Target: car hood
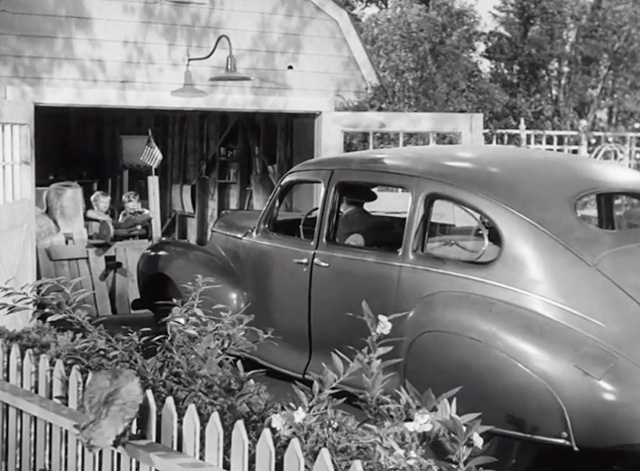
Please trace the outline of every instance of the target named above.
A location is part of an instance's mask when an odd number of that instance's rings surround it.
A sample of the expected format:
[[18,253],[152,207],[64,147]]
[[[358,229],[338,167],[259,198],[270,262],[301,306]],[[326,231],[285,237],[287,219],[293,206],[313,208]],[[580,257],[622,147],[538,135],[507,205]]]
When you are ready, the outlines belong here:
[[247,232],[249,230],[255,226],[260,216],[261,211],[230,211],[222,214],[216,221],[213,227],[214,231],[237,237],[243,237]]

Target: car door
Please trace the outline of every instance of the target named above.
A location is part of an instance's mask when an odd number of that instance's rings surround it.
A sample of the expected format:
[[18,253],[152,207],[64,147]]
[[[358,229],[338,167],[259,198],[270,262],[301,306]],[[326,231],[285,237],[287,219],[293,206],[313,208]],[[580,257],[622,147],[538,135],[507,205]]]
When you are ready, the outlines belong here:
[[[322,363],[331,364],[331,353],[336,349],[352,357],[349,347],[361,348],[369,331],[364,321],[348,314],[362,315],[362,304],[365,300],[375,314],[393,314],[398,308],[397,288],[406,236],[405,231],[406,221],[411,219],[411,196],[416,186],[416,178],[374,171],[334,171],[326,204],[322,236],[313,260],[313,273],[311,287],[311,310],[312,356],[308,371],[314,373],[322,372]],[[349,208],[344,208],[343,201],[348,195],[344,189],[354,186],[367,187],[377,196],[375,200],[364,203],[363,207],[372,217],[372,223],[359,234],[352,228],[345,236],[347,242],[339,241],[337,236],[341,231],[341,219],[346,220]],[[356,245],[352,245],[348,242],[351,237]],[[341,216],[340,206],[344,209]]]
[[[322,209],[322,202],[330,175],[330,171],[307,171],[293,173],[283,179],[271,198],[253,233],[247,239],[251,251],[247,273],[250,305],[247,312],[255,316],[253,325],[266,331],[271,329],[276,338],[258,347],[256,357],[260,362],[291,374],[302,376],[310,356],[309,331],[309,294],[311,275],[311,264],[319,232],[318,228]],[[301,234],[301,222],[304,216],[304,226]]]

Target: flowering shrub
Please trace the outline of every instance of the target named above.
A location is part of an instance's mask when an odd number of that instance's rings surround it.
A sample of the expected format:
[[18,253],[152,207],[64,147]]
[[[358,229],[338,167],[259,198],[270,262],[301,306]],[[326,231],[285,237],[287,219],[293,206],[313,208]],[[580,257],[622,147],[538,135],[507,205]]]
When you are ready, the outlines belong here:
[[[345,470],[358,458],[368,470],[446,470],[473,471],[494,460],[482,454],[484,448],[483,433],[489,429],[481,424],[478,414],[458,416],[455,397],[456,389],[436,398],[429,390],[422,394],[409,384],[391,393],[387,391],[390,378],[389,367],[400,360],[388,358],[395,340],[388,337],[394,319],[404,315],[376,316],[364,302],[360,318],[368,325],[369,334],[364,346],[349,356],[337,351],[321,374],[313,377],[312,386],[299,385],[294,387],[296,401],[288,404],[277,404],[260,382],[254,381],[261,371],[247,371],[240,357],[254,350],[259,343],[273,340],[272,334],[251,327],[252,316],[243,311],[233,313],[220,304],[205,312],[204,302],[214,298],[217,285],[214,280],[196,276],[195,282],[186,285],[188,296],[184,301],[177,302],[166,320],[168,333],[159,336],[144,332],[111,335],[101,326],[95,326],[82,305],[83,293],[77,294],[70,283],[60,279],[43,282],[21,292],[6,292],[15,303],[13,309],[32,309],[34,325],[20,332],[10,332],[0,329],[0,339],[63,359],[67,365],[77,364],[85,374],[92,370],[121,366],[135,369],[145,387],[150,388],[159,404],[172,395],[181,416],[189,403],[194,403],[202,417],[218,412],[227,431],[239,419],[244,420],[250,440],[254,444],[265,425],[275,432],[277,451],[281,458],[291,438],[298,437],[306,457],[314,458],[323,446],[328,448],[338,470]],[[348,396],[367,418],[362,422],[341,407]],[[54,327],[61,320],[72,326],[73,334]],[[359,389],[349,385],[359,378],[364,387]],[[152,348],[153,356],[145,355]]]
[[[367,305],[363,302],[363,314],[359,317],[367,324],[370,334],[363,348],[354,352],[353,358],[338,352],[332,354],[333,366],[326,366],[322,374],[314,377],[312,387],[295,386],[297,401],[281,406],[279,412],[271,416],[269,423],[279,439],[279,450],[282,454],[287,442],[294,436],[299,438],[307,456],[315,456],[323,446],[329,449],[338,469],[348,469],[353,459],[360,459],[367,470],[474,470],[495,460],[482,454],[485,445],[482,436],[489,428],[481,425],[479,414],[458,415],[455,396],[459,388],[436,398],[430,390],[422,394],[409,384],[390,394],[384,391],[391,377],[386,371],[396,360],[383,359],[393,350],[393,339],[385,338],[392,330],[392,319],[405,315],[375,316]],[[335,395],[340,392],[347,393],[355,398],[354,403],[366,413],[366,420],[359,424],[352,415],[338,408],[341,402]],[[364,388],[358,389],[345,384],[356,375],[361,375]]]

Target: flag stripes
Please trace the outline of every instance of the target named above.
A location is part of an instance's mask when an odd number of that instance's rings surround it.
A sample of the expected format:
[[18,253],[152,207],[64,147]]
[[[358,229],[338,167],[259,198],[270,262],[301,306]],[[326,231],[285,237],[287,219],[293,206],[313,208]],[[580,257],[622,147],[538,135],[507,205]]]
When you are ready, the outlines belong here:
[[142,154],[141,159],[144,163],[148,165],[154,169],[157,168],[163,159],[163,155],[151,135],[149,135]]

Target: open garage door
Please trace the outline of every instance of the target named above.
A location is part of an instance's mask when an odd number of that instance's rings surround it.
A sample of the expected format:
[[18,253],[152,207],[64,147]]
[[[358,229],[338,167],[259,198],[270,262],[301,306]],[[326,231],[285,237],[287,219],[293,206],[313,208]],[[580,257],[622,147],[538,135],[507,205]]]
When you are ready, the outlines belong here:
[[0,99],[0,284],[17,287],[35,281],[36,276],[35,249],[35,218],[33,170],[33,154],[32,137],[34,109],[33,104]]
[[325,157],[347,152],[370,149],[439,144],[483,145],[483,115],[479,113],[415,113],[393,112],[325,112],[318,116],[316,123],[316,148],[315,157]]

